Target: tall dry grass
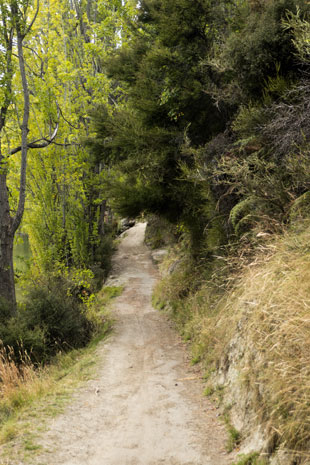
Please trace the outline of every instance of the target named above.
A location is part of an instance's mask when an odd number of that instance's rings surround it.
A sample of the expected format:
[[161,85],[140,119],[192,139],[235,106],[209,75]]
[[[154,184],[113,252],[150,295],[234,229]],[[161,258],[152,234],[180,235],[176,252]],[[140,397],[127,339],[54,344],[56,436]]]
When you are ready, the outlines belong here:
[[4,398],[8,396],[11,391],[22,385],[25,385],[28,381],[32,381],[36,376],[30,357],[26,351],[25,352],[21,346],[20,350],[20,354],[19,354],[21,362],[17,366],[13,349],[10,347],[0,347],[0,398]]
[[29,355],[21,345],[19,356],[19,363],[17,364],[12,347],[1,347],[0,348],[0,427],[22,407],[30,403],[33,398],[37,395],[42,386],[40,386],[40,370],[34,368]]
[[[310,464],[310,224],[303,224],[264,245],[251,261],[246,260],[237,275],[231,276],[231,282],[227,282],[227,273],[222,276],[226,284],[221,287],[219,276],[204,283],[198,291],[193,292],[184,298],[181,291],[182,285],[188,277],[188,272],[180,270],[171,277],[166,276],[155,292],[158,300],[168,300],[177,320],[181,322],[183,335],[192,341],[194,359],[204,359],[207,369],[215,370],[226,363],[241,363],[240,380],[246,391],[251,390],[251,406],[256,414],[257,421],[263,425],[268,441],[267,452],[271,454],[279,447],[287,453],[287,464]],[[239,361],[233,360],[230,352],[234,350],[238,352]],[[236,349],[236,343],[244,346]]]
[[247,374],[250,384],[258,383],[256,408],[260,416],[260,420],[266,423],[273,447],[279,446],[291,452],[291,460],[299,460],[295,463],[310,463],[310,228],[307,227],[301,231],[290,232],[273,244],[273,248],[268,251],[268,261],[264,262],[264,255],[260,256],[256,264],[245,271],[239,286],[240,295],[232,303],[231,311],[241,311],[246,316],[245,329],[248,341],[253,347],[252,352],[255,358],[247,367]]

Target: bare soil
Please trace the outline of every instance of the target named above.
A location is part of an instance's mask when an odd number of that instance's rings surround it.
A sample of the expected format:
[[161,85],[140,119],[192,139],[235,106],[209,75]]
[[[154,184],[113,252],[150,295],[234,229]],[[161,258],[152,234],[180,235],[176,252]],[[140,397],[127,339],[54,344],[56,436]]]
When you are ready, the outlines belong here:
[[113,273],[108,285],[124,284],[124,293],[116,299],[113,311],[115,322],[113,334],[108,341],[99,346],[100,360],[96,379],[91,380],[85,387],[78,391],[64,413],[53,420],[41,442],[45,452],[35,459],[35,464],[58,465],[228,465],[232,458],[225,452],[226,434],[225,427],[220,423],[216,410],[202,394],[203,387],[199,370],[190,366],[186,348],[166,317],[152,308],[151,301],[152,288],[158,276],[149,252],[144,243],[145,224],[139,223],[125,233],[114,259]]

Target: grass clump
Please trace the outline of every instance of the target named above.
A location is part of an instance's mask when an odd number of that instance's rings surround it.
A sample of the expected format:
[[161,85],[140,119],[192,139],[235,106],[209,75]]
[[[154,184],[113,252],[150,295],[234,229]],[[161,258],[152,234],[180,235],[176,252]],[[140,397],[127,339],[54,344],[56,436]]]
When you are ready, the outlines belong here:
[[225,413],[223,417],[227,430],[228,434],[227,448],[227,452],[232,452],[240,443],[242,439],[241,433],[232,425],[228,412],[225,412]]
[[260,454],[256,452],[252,452],[252,453],[244,455],[239,456],[239,460],[232,465],[267,465],[266,459],[262,458],[260,458]]

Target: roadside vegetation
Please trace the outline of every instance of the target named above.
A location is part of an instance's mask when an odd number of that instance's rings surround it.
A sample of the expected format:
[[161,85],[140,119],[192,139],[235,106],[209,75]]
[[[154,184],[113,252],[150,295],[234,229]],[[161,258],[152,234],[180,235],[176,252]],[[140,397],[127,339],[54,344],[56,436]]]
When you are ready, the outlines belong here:
[[19,346],[15,348],[11,346],[2,346],[0,353],[0,447],[2,460],[20,460],[23,464],[40,449],[36,442],[37,437],[44,428],[45,423],[49,418],[59,414],[70,399],[73,391],[91,376],[96,365],[96,348],[99,342],[107,337],[113,324],[109,312],[110,300],[122,293],[122,287],[104,287],[96,295],[87,311],[88,325],[92,323],[92,333],[88,340],[88,345],[83,340],[78,346],[87,345],[84,348],[74,349],[72,345],[68,348],[68,337],[63,350],[59,342],[53,357],[49,354],[49,363],[38,363],[38,355],[34,356],[33,349],[25,349],[23,337],[19,339]]
[[[111,114],[105,105],[97,107],[93,117],[94,137],[88,141],[93,152],[102,157],[109,170],[103,181],[113,209],[123,215],[134,216],[144,212],[158,216],[161,221],[167,221],[177,240],[163,266],[164,278],[155,291],[154,300],[158,307],[168,309],[193,349],[193,363],[203,362],[211,391],[226,383],[227,389],[239,394],[239,399],[223,394],[231,404],[231,423],[235,437],[240,428],[233,424],[236,409],[253,425],[242,423],[238,443],[246,440],[259,424],[264,441],[253,454],[240,459],[241,463],[258,463],[269,460],[286,465],[307,464],[309,460],[309,444],[308,339],[309,288],[307,284],[309,216],[309,40],[310,36],[309,3],[302,0],[193,2],[189,0],[145,0],[140,2],[133,34],[106,62],[109,77],[123,86],[125,99]],[[164,244],[164,222],[155,230],[153,220],[153,233],[146,240],[153,246]]]
[[[218,388],[222,389],[220,406],[225,414],[225,404],[231,401],[240,415],[255,411],[255,420],[252,419],[251,428],[262,424],[266,440],[262,460],[280,450],[285,454],[285,463],[309,463],[310,424],[309,395],[310,376],[309,365],[309,342],[310,338],[309,315],[310,298],[309,287],[309,275],[310,271],[309,252],[310,227],[308,221],[302,221],[290,228],[282,235],[274,236],[259,247],[256,253],[246,258],[238,257],[244,263],[236,269],[234,262],[236,257],[221,259],[213,276],[207,277],[203,265],[199,271],[189,259],[186,248],[176,251],[172,250],[162,266],[163,278],[155,290],[153,299],[156,306],[167,311],[175,321],[185,340],[191,343],[193,363],[201,362],[206,381],[206,394],[218,399]],[[168,271],[178,259],[178,267],[170,275]],[[245,425],[242,436],[250,435],[249,425]],[[238,370],[237,380],[230,374],[230,370]],[[229,391],[238,389],[235,396]],[[261,463],[252,461],[243,463]]]
[[[264,442],[262,449],[240,458],[240,463],[259,463],[263,460],[284,465],[306,465],[309,461],[309,317],[308,256],[310,189],[310,103],[310,6],[307,0],[140,0],[117,0],[68,4],[58,0],[42,4],[40,12],[32,2],[2,2],[1,7],[0,45],[4,55],[1,62],[0,123],[0,338],[3,342],[2,358],[23,377],[49,364],[60,353],[88,344],[101,321],[93,307],[93,297],[108,272],[116,226],[115,214],[130,218],[146,215],[151,219],[146,241],[152,247],[173,246],[163,265],[164,278],[155,291],[154,301],[159,307],[168,309],[193,349],[193,363],[203,362],[208,380],[207,393],[221,389],[217,376],[241,396],[230,399],[232,432],[236,437],[238,429],[233,423],[235,405],[253,425],[261,425]],[[15,273],[19,302],[16,306],[11,246],[20,221],[19,233],[28,234],[31,252],[29,267]],[[250,425],[242,425],[238,442],[251,435]],[[28,174],[21,179],[20,172],[24,173],[28,151]]]

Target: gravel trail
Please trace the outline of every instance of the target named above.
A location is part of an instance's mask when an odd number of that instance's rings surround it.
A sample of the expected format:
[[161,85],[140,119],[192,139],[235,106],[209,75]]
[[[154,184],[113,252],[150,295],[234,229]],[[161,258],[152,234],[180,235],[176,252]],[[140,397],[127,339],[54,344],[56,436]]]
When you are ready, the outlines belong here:
[[41,440],[45,452],[34,460],[36,464],[45,465],[228,465],[231,461],[225,451],[226,434],[224,426],[219,422],[215,410],[206,398],[202,397],[202,385],[198,370],[189,366],[187,354],[184,345],[165,317],[151,307],[152,288],[158,277],[149,252],[144,243],[145,224],[139,223],[125,233],[114,259],[113,274],[109,281],[110,285],[125,285],[124,293],[115,300],[113,311],[115,318],[114,332],[108,341],[99,346],[100,361],[96,378],[87,383],[85,387],[78,391],[64,413],[52,421],[48,430]]

